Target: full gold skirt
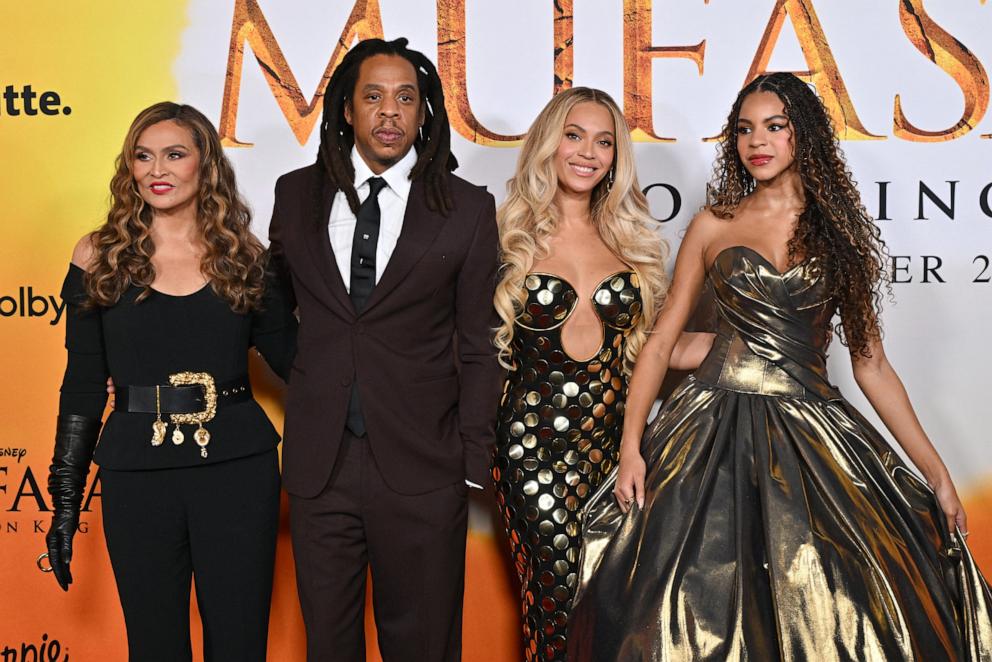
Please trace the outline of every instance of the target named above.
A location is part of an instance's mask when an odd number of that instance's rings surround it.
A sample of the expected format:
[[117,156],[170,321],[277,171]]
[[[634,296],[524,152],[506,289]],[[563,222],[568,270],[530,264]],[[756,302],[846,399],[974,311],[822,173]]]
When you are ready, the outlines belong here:
[[648,467],[645,508],[622,515],[611,494],[615,475],[602,486],[586,508],[579,585],[570,620],[569,658],[570,662],[727,660],[794,661],[992,660],[989,589],[965,546],[949,532],[930,489],[906,467],[878,433],[846,401],[740,392],[690,379],[679,388],[645,436],[643,451]]

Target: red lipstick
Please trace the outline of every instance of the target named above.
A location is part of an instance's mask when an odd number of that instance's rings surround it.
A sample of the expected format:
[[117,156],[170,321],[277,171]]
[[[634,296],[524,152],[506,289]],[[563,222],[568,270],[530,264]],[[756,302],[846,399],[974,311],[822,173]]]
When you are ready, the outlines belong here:
[[148,187],[154,195],[164,195],[169,193],[176,187],[168,182],[160,181],[154,181]]

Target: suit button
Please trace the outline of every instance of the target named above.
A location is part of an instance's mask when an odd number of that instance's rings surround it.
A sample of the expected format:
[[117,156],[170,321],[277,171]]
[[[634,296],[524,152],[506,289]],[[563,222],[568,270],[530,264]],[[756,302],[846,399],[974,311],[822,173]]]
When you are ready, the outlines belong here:
[[342,387],[347,387],[351,386],[352,382],[352,378],[342,378],[340,383]]

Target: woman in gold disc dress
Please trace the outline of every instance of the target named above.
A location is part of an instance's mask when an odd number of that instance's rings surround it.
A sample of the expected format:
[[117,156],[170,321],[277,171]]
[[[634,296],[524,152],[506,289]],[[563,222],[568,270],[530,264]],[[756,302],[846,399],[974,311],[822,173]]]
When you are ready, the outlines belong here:
[[[965,546],[966,518],[946,469],[922,429],[881,345],[878,313],[885,251],[877,229],[866,213],[836,145],[828,116],[813,91],[792,74],[762,75],[741,92],[730,114],[708,206],[693,220],[681,246],[669,295],[631,378],[618,471],[589,502],[584,523],[580,578],[570,623],[569,658],[572,662],[720,660],[799,661],[992,660],[989,590]],[[717,339],[701,367],[676,390],[640,442],[645,420],[674,343],[705,281],[720,311]],[[835,312],[840,314],[842,338],[850,350],[855,378],[875,410],[926,479],[920,479],[827,380],[826,357]]]
[[[504,264],[495,302],[503,322],[495,337],[504,363],[510,369],[500,406],[493,476],[519,580],[527,660],[564,660],[567,614],[575,582],[579,548],[579,511],[606,475],[616,466],[628,371],[663,298],[665,287],[663,247],[637,182],[630,139],[622,114],[605,92],[577,87],[555,96],[530,128],[506,201],[498,211]],[[676,356],[696,367],[710,345],[708,333],[687,337]]]

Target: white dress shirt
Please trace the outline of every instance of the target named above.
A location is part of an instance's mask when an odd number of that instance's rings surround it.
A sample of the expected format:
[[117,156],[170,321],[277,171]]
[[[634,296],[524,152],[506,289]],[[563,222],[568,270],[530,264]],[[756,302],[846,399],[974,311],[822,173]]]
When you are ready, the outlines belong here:
[[[418,158],[413,148],[399,161],[379,175],[374,174],[354,147],[350,154],[355,173],[354,181],[360,202],[364,202],[371,191],[367,180],[378,175],[386,181],[386,187],[379,192],[380,226],[376,252],[376,265],[375,282],[378,283],[397,243],[402,227],[411,185],[409,175]],[[338,268],[346,288],[350,292],[351,258],[354,234],[357,221],[356,215],[351,211],[344,193],[340,191],[335,194],[332,204],[328,228],[330,242]]]
[[[379,175],[373,172],[358,153],[354,146],[350,154],[355,173],[354,181],[360,202],[364,202],[370,191],[368,180],[372,177],[379,176],[385,180],[386,186],[379,192],[380,226],[376,252],[376,265],[375,282],[378,283],[394,250],[401,232],[411,185],[409,177],[418,157],[414,149],[410,149],[402,159]],[[350,294],[351,256],[355,229],[357,222],[356,215],[351,211],[344,193],[340,191],[335,194],[332,204],[328,228],[330,242],[335,259],[346,289]],[[465,484],[478,490],[483,487],[466,479]]]

